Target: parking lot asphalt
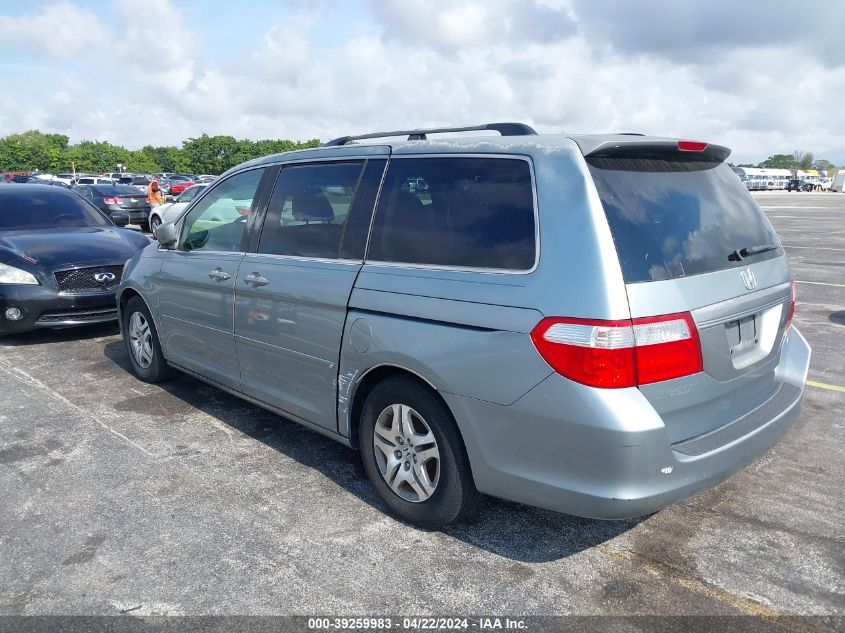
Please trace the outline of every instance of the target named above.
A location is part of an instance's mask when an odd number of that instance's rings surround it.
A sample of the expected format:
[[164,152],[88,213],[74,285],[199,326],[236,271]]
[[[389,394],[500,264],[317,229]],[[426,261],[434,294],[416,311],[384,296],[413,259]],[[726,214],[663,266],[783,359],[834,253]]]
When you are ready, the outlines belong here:
[[[129,375],[126,355],[115,326],[40,332],[3,339],[0,352],[0,614],[502,614],[660,614],[845,615],[845,277],[845,194],[763,193],[757,196],[785,245],[798,285],[797,325],[814,349],[802,416],[786,438],[766,456],[716,488],[643,519],[617,522],[587,520],[491,499],[474,519],[441,532],[418,531],[388,517],[367,483],[358,454],[301,427],[187,377],[159,386],[143,384]],[[780,625],[803,630],[805,622],[785,620]]]

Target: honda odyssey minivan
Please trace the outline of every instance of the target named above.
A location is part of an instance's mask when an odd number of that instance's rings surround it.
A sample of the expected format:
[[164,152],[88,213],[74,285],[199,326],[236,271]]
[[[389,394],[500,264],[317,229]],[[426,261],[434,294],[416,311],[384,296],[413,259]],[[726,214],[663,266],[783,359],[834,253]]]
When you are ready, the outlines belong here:
[[[399,131],[338,138],[323,146],[250,161],[228,171],[197,196],[176,221],[158,228],[158,242],[128,261],[118,297],[123,335],[135,375],[148,382],[164,381],[180,370],[360,450],[370,482],[392,512],[415,525],[438,528],[471,512],[484,494],[578,515],[609,519],[645,515],[718,483],[774,446],[798,416],[810,357],[809,345],[792,324],[796,300],[784,249],[760,208],[725,162],[730,150],[713,144],[636,135],[538,135],[524,124],[505,123],[462,128]],[[444,131],[498,131],[501,136],[437,136]]]

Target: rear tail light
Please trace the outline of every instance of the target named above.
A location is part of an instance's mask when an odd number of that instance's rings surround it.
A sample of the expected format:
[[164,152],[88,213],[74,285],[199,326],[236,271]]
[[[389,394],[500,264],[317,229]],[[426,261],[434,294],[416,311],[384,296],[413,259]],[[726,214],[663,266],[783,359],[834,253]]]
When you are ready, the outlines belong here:
[[793,280],[790,284],[790,303],[785,329],[787,330],[791,327],[796,307],[796,292],[795,283]]
[[124,201],[124,199],[119,197],[104,197],[104,200],[103,198],[105,204],[122,204]]
[[698,152],[702,152],[708,147],[708,143],[704,142],[680,140],[677,145],[679,151]]
[[702,371],[702,358],[697,330],[690,314],[683,313],[621,321],[590,320],[566,318],[545,318],[533,329],[531,337],[538,351],[555,371],[574,381],[591,386],[605,388],[632,387],[690,375]]

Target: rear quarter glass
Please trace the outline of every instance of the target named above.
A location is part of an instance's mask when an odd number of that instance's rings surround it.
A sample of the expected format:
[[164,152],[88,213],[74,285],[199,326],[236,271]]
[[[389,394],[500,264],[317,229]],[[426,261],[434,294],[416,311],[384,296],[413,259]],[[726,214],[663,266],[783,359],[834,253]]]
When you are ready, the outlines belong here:
[[[611,230],[626,283],[674,279],[742,266],[784,255],[777,236],[758,206],[734,172],[726,164],[704,160],[665,160],[649,158],[602,158],[587,158],[587,161]],[[735,250],[763,244],[776,244],[776,249],[741,259],[728,259]]]

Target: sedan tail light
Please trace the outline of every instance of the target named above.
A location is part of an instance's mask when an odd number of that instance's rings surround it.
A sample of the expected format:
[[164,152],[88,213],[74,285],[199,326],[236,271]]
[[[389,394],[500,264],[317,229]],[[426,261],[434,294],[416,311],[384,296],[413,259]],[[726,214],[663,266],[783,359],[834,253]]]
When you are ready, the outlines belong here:
[[574,381],[591,386],[605,388],[633,387],[699,373],[703,369],[699,337],[690,313],[675,314],[619,321],[611,321],[565,318],[545,318],[531,332],[531,337],[539,353],[556,372]]
[[124,199],[119,197],[104,197],[104,200],[103,198],[105,204],[122,204],[124,201]]

